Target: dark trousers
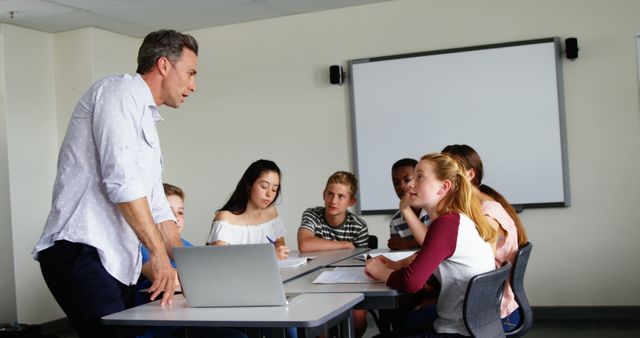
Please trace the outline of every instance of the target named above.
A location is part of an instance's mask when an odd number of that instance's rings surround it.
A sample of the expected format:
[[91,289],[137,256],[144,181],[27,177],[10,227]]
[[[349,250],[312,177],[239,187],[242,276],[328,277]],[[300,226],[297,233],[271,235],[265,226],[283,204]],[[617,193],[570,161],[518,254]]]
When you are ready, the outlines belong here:
[[135,286],[128,286],[121,283],[110,275],[104,268],[94,247],[83,244],[57,240],[53,246],[44,250],[39,253],[39,260],[42,273],[47,285],[57,302],[75,327],[79,337],[97,338],[114,336],[111,328],[101,325],[101,317],[132,307],[134,298]]

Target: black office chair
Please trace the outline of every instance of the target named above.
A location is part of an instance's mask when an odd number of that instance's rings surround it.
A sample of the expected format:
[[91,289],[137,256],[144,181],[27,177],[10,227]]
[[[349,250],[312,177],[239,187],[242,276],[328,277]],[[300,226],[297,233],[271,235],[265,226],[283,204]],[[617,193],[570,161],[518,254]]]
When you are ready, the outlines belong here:
[[518,250],[512,270],[510,281],[511,287],[514,293],[516,302],[518,303],[520,314],[520,321],[516,327],[512,330],[505,333],[507,337],[522,337],[532,327],[533,321],[533,314],[524,289],[524,276],[533,245],[529,242]]
[[[377,327],[381,333],[387,332],[389,331],[389,327],[387,323],[382,320],[379,317],[375,310],[372,309],[368,310],[375,322]],[[378,240],[377,236],[373,235],[369,235],[368,240],[368,245],[369,249],[377,249],[378,247]]]
[[472,337],[491,338],[505,337],[502,322],[500,316],[500,307],[506,279],[512,264],[505,262],[502,267],[495,270],[474,276],[469,282],[466,293],[463,308],[463,316],[466,327]]
[[377,236],[373,235],[369,235],[368,240],[368,247],[371,249],[377,249],[378,247],[378,240]]

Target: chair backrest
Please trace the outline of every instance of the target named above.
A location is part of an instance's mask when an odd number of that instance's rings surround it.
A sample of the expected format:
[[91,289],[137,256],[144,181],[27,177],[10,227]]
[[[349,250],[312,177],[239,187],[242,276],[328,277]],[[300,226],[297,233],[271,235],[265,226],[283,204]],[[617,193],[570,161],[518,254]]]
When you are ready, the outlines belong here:
[[529,242],[518,250],[512,270],[510,281],[511,287],[514,293],[515,299],[518,304],[520,313],[520,321],[516,327],[513,330],[506,332],[506,336],[511,337],[521,337],[532,327],[533,321],[533,314],[524,289],[524,276],[533,245]]
[[368,247],[371,249],[377,249],[378,247],[378,240],[377,236],[373,235],[369,235],[368,240]]
[[473,337],[490,338],[505,337],[500,314],[500,306],[505,282],[512,264],[507,261],[498,269],[474,276],[470,281],[468,285],[464,301],[463,312],[464,321],[468,331]]

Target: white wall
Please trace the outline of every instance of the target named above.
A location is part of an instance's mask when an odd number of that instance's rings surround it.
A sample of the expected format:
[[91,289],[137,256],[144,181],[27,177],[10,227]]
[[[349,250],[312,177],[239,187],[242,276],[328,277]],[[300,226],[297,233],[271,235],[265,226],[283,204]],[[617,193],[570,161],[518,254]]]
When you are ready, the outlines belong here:
[[57,124],[58,146],[62,143],[68,123],[74,108],[82,94],[89,88],[94,79],[92,70],[93,56],[91,47],[92,43],[92,29],[89,28],[53,34],[56,107],[57,115],[58,113]]
[[[640,31],[640,3],[633,1],[566,0],[550,2],[529,2],[504,0],[470,1],[401,0],[193,31],[200,44],[198,91],[178,110],[161,108],[165,120],[160,127],[165,164],[165,180],[183,187],[187,195],[187,228],[184,236],[196,243],[205,242],[214,210],[224,203],[244,169],[258,157],[275,160],[283,171],[283,195],[277,207],[289,231],[287,242],[295,248],[295,232],[303,209],[320,204],[325,180],[335,170],[352,169],[351,136],[348,87],[328,85],[328,66],[357,58],[555,36],[577,36],[581,48],[579,60],[564,62],[565,93],[572,206],[568,208],[527,210],[521,215],[535,246],[527,274],[527,291],[534,306],[640,305],[640,269],[634,261],[640,254],[635,242],[640,236],[640,225],[633,211],[640,199],[640,181],[634,178],[640,167],[640,113],[635,44],[635,33]],[[111,73],[133,72],[139,40],[94,29],[48,35],[2,24],[5,66],[7,131],[12,222],[19,321],[40,322],[60,317],[42,281],[36,264],[27,256],[42,228],[49,206],[57,149],[75,102],[93,80]],[[371,231],[385,244],[388,232],[387,216],[367,216]],[[0,188],[2,181],[0,156]]]
[[6,110],[4,50],[3,25],[0,25],[0,272],[0,290],[5,291],[0,294],[0,323],[10,323],[17,319],[13,261],[13,251],[11,221],[11,209],[9,187],[9,177],[8,166],[6,124],[7,119]]
[[94,28],[86,28],[61,33],[53,34],[54,43],[56,106],[58,114],[58,144],[62,143],[69,120],[78,100],[91,85],[96,80],[105,76],[124,73],[135,73],[137,50],[141,41],[140,39],[128,37]]
[[48,317],[44,314],[58,310],[40,275],[39,267],[31,257],[30,252],[40,234],[49,209],[51,198],[51,188],[54,177],[57,153],[57,143],[54,84],[53,53],[53,43],[51,34],[39,32],[9,25],[3,25],[5,74],[7,151],[10,186],[10,200],[13,244],[13,261],[15,272],[15,290],[18,320],[25,318],[32,322],[38,322]]
[[[278,208],[289,231],[287,243],[294,243],[295,233],[303,209],[321,203],[321,193],[327,176],[335,170],[352,168],[350,111],[347,86],[328,85],[328,66],[357,58],[556,36],[563,38],[577,36],[581,47],[580,56],[575,62],[564,60],[565,90],[570,178],[573,204],[569,208],[526,210],[522,215],[534,247],[527,277],[528,292],[533,306],[586,305],[640,305],[640,269],[635,262],[640,253],[635,241],[640,237],[640,225],[635,210],[640,199],[640,181],[634,175],[640,171],[640,117],[635,45],[635,33],[640,31],[640,3],[632,0],[607,2],[590,1],[446,1],[403,0],[193,31],[202,48],[199,60],[198,90],[179,111],[163,111],[166,120],[161,129],[166,168],[165,179],[185,188],[187,195],[187,238],[202,244],[207,235],[214,210],[222,205],[244,169],[256,158],[271,158],[282,167],[284,194]],[[388,232],[386,216],[366,217],[372,231],[385,244]],[[397,137],[403,131],[400,124],[387,134],[380,137]],[[527,156],[523,154],[504,154],[508,156]]]

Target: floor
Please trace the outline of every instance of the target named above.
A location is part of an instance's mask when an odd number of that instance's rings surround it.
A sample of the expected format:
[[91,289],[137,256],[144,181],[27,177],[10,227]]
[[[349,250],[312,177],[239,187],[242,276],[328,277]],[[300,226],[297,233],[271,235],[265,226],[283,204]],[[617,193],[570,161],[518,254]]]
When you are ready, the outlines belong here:
[[[610,337],[621,338],[640,338],[640,321],[636,320],[624,320],[608,319],[604,320],[588,319],[563,320],[543,319],[539,319],[534,321],[533,327],[526,335],[527,338],[571,338],[575,337],[586,338],[606,338]],[[378,332],[372,319],[368,317],[368,328],[363,337],[367,338],[375,336]]]
[[[528,338],[570,338],[574,337],[587,338],[613,337],[620,338],[636,338],[640,337],[640,321],[636,320],[617,320],[613,319],[599,320],[582,319],[570,320],[537,319],[534,323],[533,327],[526,336]],[[374,337],[378,332],[372,318],[368,319],[369,326],[365,333],[364,338]],[[74,332],[70,331],[65,332],[51,333],[53,337],[66,338],[77,338]]]
[[544,320],[535,320],[532,330],[525,336],[529,338],[548,338],[571,337],[594,338],[605,337],[628,338],[636,338],[640,337],[640,322],[636,320],[607,319],[597,320],[582,319],[568,320],[554,320],[546,319]]

